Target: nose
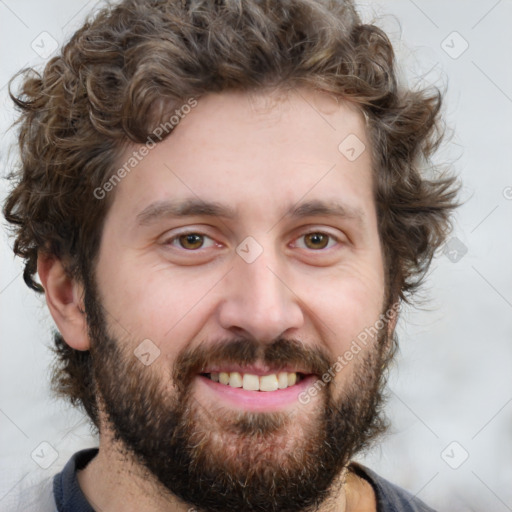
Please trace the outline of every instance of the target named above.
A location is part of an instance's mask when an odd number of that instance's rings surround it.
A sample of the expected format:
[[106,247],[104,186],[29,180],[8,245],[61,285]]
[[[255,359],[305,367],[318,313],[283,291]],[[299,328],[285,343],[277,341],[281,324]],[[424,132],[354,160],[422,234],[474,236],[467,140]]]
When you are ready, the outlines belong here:
[[278,258],[271,255],[265,250],[256,261],[249,263],[237,257],[234,268],[226,277],[223,292],[223,298],[218,311],[220,326],[238,335],[248,336],[263,342],[270,342],[278,337],[286,335],[291,336],[293,332],[303,326],[304,318],[300,300],[297,294],[298,290],[293,290],[286,267],[279,264]]

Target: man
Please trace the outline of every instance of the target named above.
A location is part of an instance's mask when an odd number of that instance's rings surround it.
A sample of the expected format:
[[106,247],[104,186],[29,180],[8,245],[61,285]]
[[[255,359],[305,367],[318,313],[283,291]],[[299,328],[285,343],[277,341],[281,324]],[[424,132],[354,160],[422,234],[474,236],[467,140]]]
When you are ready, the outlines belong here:
[[392,46],[379,28],[361,24],[353,5],[345,0],[220,1],[128,0],[100,12],[78,32],[40,75],[27,71],[13,99],[21,110],[19,139],[22,166],[3,210],[15,233],[14,252],[26,259],[24,279],[35,290],[43,292],[59,331],[54,336],[60,366],[53,376],[56,391],[84,409],[99,432],[99,449],[78,452],[54,479],[51,510],[66,511],[429,511],[425,504],[351,459],[386,429],[381,412],[386,369],[395,349],[395,328],[399,306],[419,286],[434,253],[446,236],[457,191],[452,176],[429,182],[420,168],[439,143],[439,93],[407,90],[396,84]]

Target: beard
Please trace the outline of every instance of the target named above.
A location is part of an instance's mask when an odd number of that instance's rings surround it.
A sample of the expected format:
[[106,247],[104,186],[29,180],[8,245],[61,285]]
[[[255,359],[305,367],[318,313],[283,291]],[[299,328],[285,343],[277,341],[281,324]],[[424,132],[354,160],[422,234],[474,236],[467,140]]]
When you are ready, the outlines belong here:
[[202,405],[192,391],[195,380],[207,364],[222,363],[248,364],[262,362],[274,367],[299,365],[320,378],[335,362],[322,348],[306,346],[298,340],[280,338],[265,344],[249,338],[228,339],[184,348],[164,375],[152,366],[145,366],[132,354],[137,341],[133,339],[120,340],[110,335],[105,315],[95,286],[90,282],[85,288],[85,306],[89,330],[94,388],[102,418],[102,428],[109,427],[125,459],[134,461],[150,474],[150,479],[199,512],[223,512],[235,510],[247,512],[310,512],[337,495],[343,483],[338,480],[354,454],[367,447],[387,426],[381,412],[383,402],[384,372],[386,365],[387,330],[382,329],[370,350],[361,351],[352,362],[352,374],[341,390],[333,380],[322,386],[314,403],[307,408],[299,403],[291,412],[255,412],[226,409],[214,404]]

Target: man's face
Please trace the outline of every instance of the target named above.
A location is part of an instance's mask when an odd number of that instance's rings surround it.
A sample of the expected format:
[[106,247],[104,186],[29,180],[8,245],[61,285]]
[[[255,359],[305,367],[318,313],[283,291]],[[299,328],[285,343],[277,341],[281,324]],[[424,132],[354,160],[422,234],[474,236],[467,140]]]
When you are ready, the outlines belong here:
[[[383,262],[373,195],[370,151],[362,147],[369,148],[362,116],[354,107],[319,92],[300,90],[278,99],[274,94],[249,95],[235,92],[204,96],[167,139],[159,144],[116,186],[114,201],[106,219],[94,282],[89,288],[88,314],[96,378],[105,413],[102,428],[111,430],[124,447],[171,492],[203,510],[301,510],[323,500],[331,484],[353,454],[379,428],[378,403],[387,332],[385,326],[375,338],[353,350],[358,334],[375,324],[386,308]],[[318,380],[330,369],[332,381],[319,387]],[[127,159],[141,147],[133,147],[125,153]],[[348,350],[354,358],[343,357]]]

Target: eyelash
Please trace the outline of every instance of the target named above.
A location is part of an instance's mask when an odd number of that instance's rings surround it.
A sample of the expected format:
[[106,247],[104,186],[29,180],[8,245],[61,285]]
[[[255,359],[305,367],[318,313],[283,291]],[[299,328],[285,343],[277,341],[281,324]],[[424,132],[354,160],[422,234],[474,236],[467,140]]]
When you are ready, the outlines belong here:
[[[180,233],[168,239],[164,243],[164,245],[170,245],[176,247],[177,249],[192,253],[207,249],[217,244],[213,238],[203,233],[194,231]],[[181,246],[179,242],[180,238],[190,235],[196,235],[205,239],[209,239],[213,242],[210,246],[205,248],[202,246],[197,249],[187,249]],[[305,247],[300,248],[305,250],[309,249],[313,252],[321,252],[326,251],[332,248],[332,242],[339,244],[341,239],[329,233],[321,231],[309,231],[297,237],[294,241],[302,239],[309,235],[320,235],[327,236],[329,239],[327,248],[313,249]]]

